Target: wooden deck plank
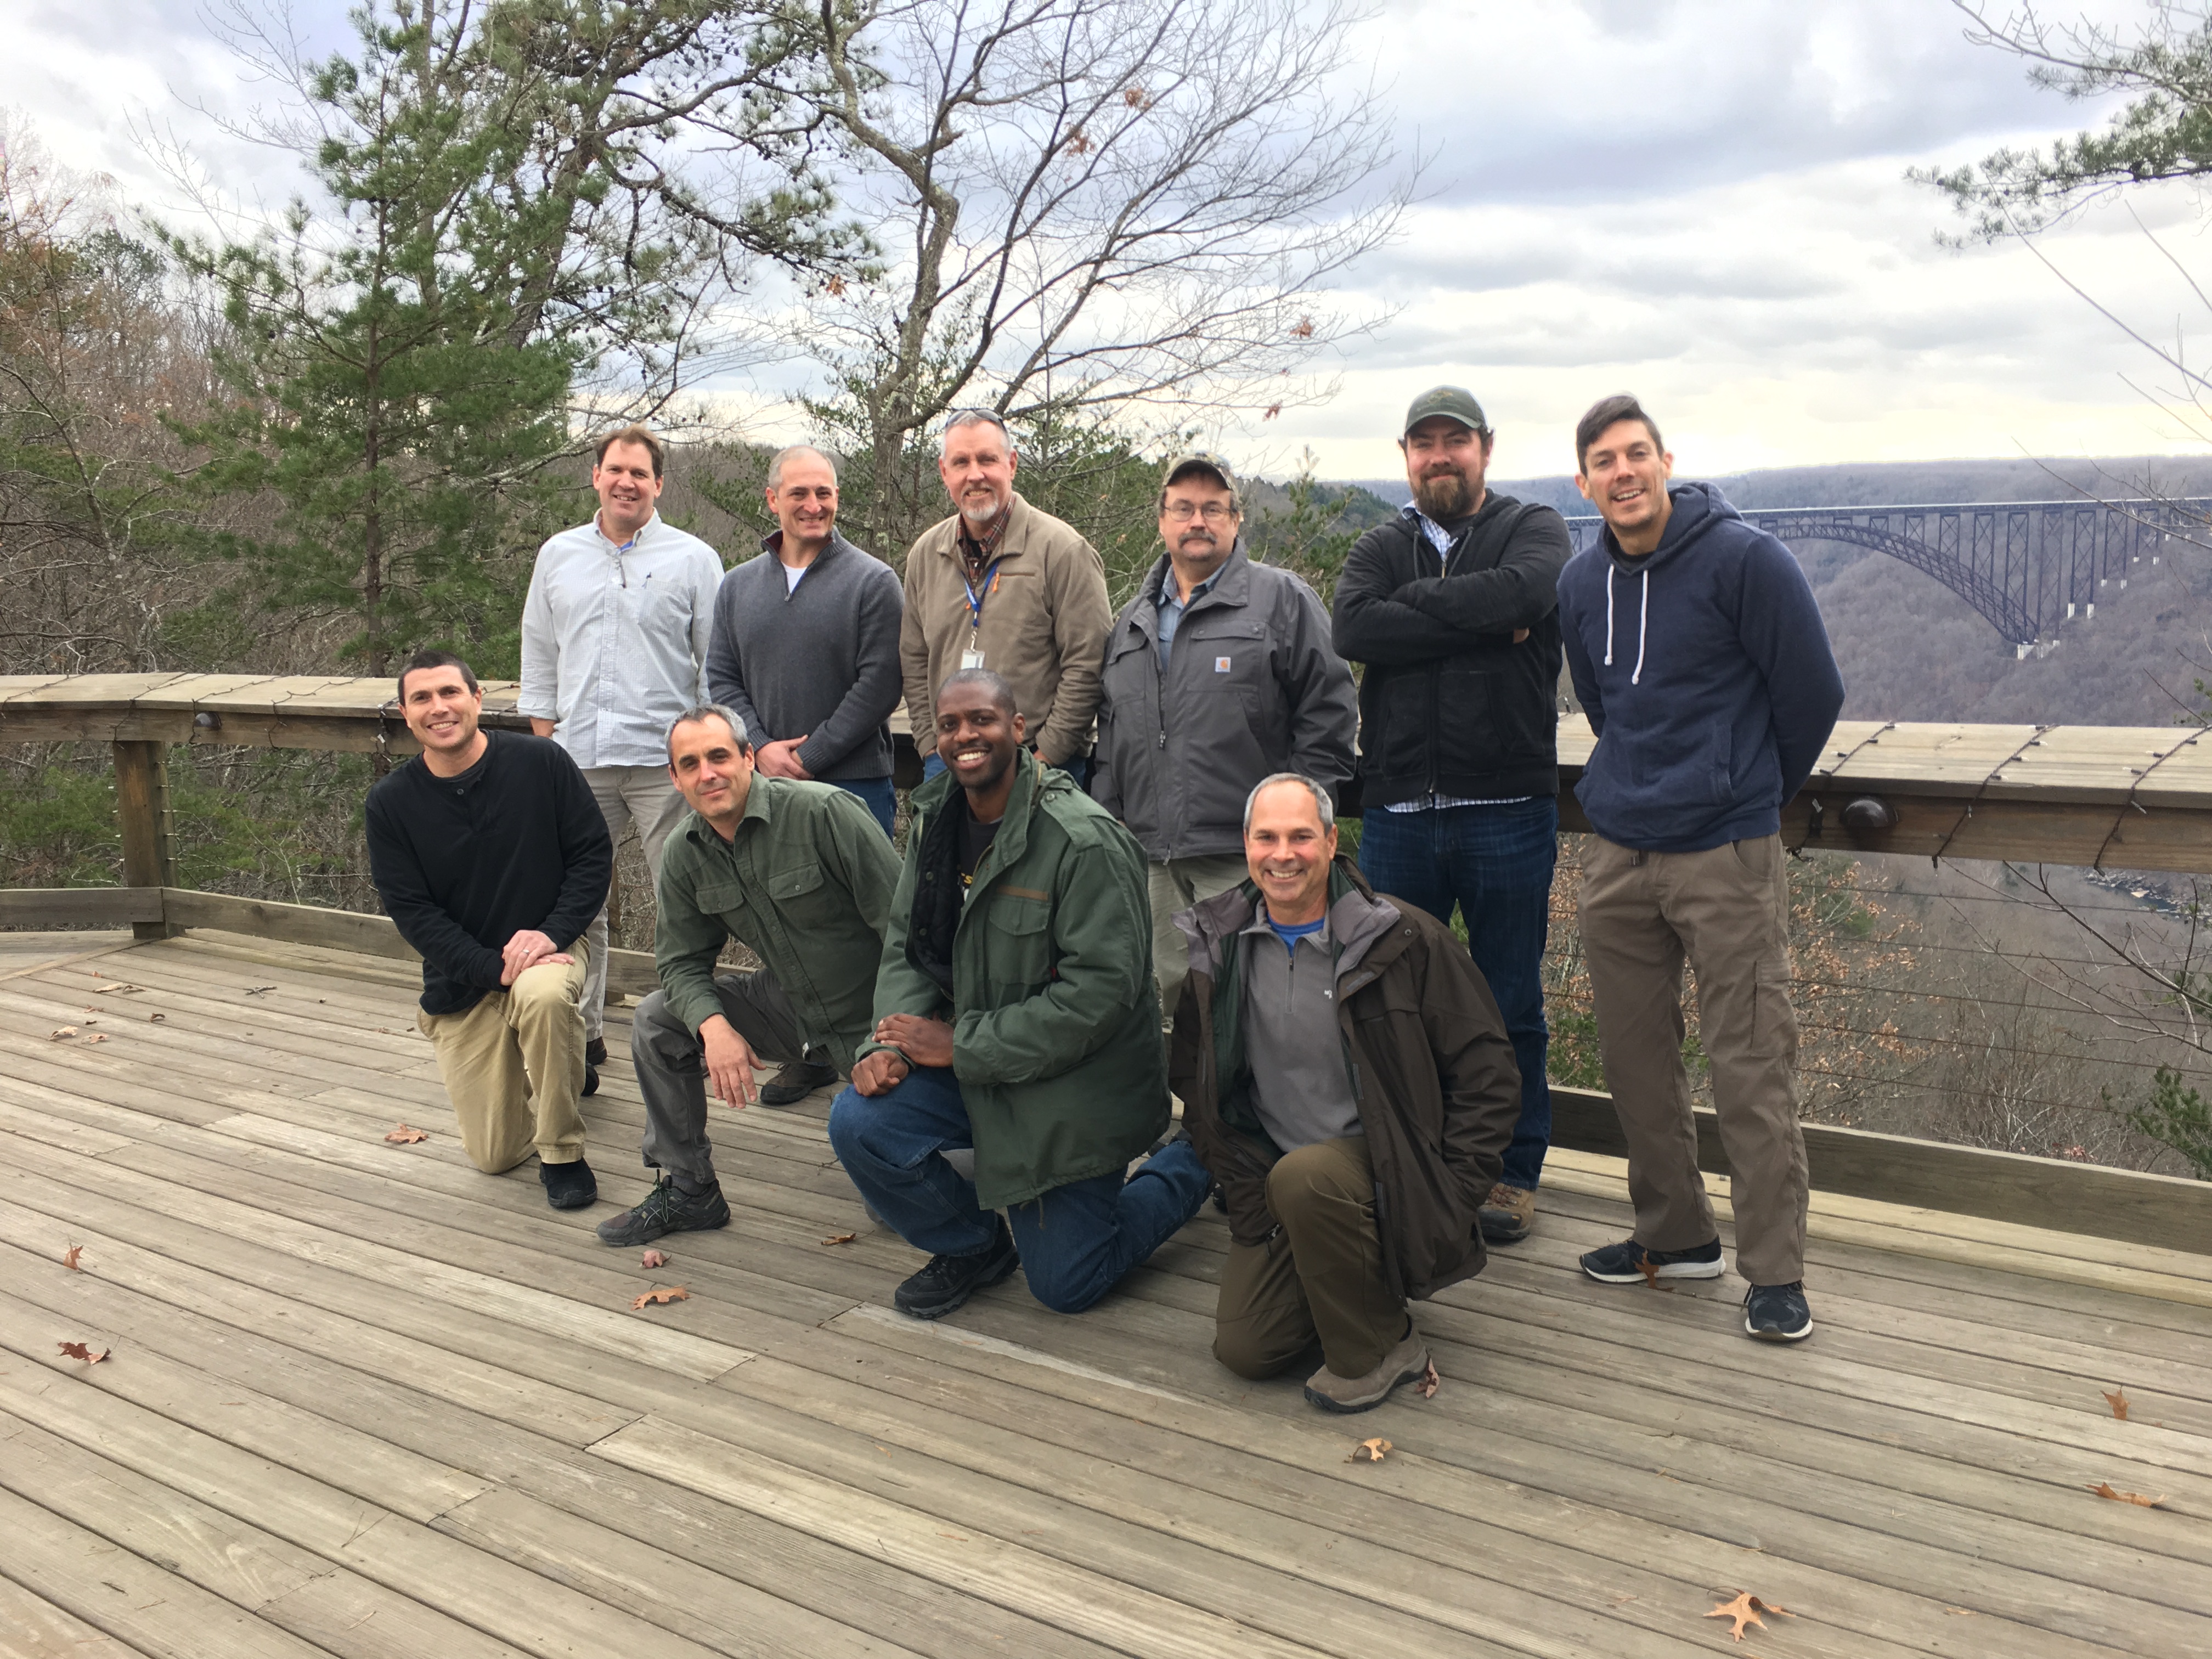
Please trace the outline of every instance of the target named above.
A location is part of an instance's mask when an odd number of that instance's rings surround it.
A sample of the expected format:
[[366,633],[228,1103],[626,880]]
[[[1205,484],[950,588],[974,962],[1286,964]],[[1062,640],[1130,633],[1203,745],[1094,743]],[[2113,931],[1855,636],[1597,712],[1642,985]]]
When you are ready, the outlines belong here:
[[8,1659],[143,1659],[143,1650],[132,1648],[6,1577],[0,1575],[0,1655]]

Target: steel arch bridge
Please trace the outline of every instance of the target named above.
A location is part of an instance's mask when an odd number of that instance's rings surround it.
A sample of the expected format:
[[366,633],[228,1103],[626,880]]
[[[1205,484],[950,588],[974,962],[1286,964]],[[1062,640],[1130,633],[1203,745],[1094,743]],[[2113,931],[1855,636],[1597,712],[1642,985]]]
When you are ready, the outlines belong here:
[[[2212,498],[1928,504],[1740,510],[1744,519],[1789,544],[1822,540],[1862,547],[1893,556],[1935,578],[1974,606],[2022,656],[2061,621],[2093,616],[2098,600],[2125,587],[2132,567],[2157,558],[2165,542],[2178,537],[2203,537],[2212,520]],[[1601,520],[1579,515],[1567,520],[1577,552],[1595,544]]]

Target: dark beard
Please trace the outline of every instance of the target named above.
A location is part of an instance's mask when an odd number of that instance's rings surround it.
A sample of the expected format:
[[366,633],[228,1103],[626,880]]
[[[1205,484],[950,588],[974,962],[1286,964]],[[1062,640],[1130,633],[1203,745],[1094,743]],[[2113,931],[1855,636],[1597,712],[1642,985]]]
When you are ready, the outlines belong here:
[[1416,507],[1431,520],[1443,520],[1463,517],[1472,510],[1472,493],[1464,476],[1455,471],[1425,478],[1413,485]]

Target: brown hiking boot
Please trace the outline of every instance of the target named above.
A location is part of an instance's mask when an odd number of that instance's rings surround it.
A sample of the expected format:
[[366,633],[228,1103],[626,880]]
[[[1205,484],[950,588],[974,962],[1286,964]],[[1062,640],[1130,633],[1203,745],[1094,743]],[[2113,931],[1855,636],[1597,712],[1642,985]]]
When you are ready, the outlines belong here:
[[1479,1210],[1478,1222],[1483,1239],[1490,1244],[1515,1243],[1527,1238],[1532,1228],[1535,1212],[1534,1192],[1500,1182],[1493,1185]]
[[1407,1334],[1375,1369],[1360,1377],[1346,1378],[1337,1376],[1326,1364],[1309,1378],[1304,1389],[1306,1399],[1325,1410],[1335,1413],[1358,1413],[1381,1405],[1399,1385],[1424,1379],[1430,1368],[1430,1354],[1424,1340],[1409,1319]]

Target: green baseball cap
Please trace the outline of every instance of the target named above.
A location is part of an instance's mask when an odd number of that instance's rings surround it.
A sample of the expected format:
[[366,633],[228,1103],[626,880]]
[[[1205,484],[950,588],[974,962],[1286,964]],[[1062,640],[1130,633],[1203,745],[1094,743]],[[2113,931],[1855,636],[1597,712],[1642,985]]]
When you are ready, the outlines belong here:
[[1463,388],[1447,385],[1437,386],[1419,395],[1410,404],[1401,431],[1401,438],[1425,419],[1439,416],[1453,419],[1479,434],[1490,431],[1481,407],[1471,393]]
[[1237,475],[1229,464],[1217,453],[1203,451],[1191,451],[1180,453],[1169,461],[1163,474],[1163,489],[1173,483],[1186,472],[1196,470],[1210,471],[1217,474],[1224,486],[1234,495],[1242,495]]

